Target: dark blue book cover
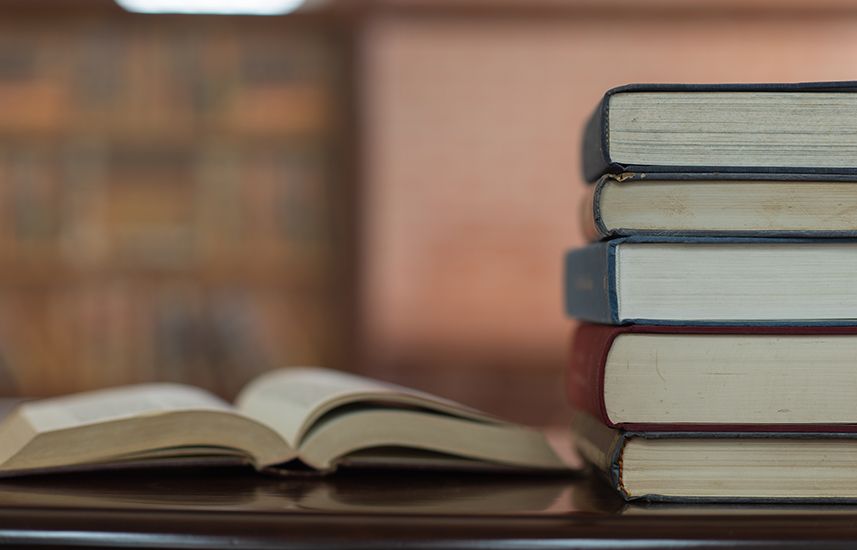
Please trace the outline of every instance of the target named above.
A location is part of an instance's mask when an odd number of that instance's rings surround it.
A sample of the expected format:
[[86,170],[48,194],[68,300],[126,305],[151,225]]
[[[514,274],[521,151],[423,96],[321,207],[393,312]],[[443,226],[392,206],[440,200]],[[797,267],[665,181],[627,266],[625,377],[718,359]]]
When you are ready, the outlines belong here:
[[[565,257],[564,274],[565,310],[570,317],[590,322],[616,325],[627,324],[677,325],[800,326],[857,326],[857,304],[852,315],[842,318],[800,318],[782,319],[766,317],[765,312],[760,310],[759,318],[743,318],[739,317],[711,319],[701,318],[656,318],[646,316],[625,318],[620,315],[620,299],[617,276],[617,252],[623,244],[651,244],[740,245],[735,247],[744,249],[748,246],[779,244],[802,246],[812,243],[819,244],[830,244],[834,243],[853,245],[853,252],[857,255],[857,239],[752,238],[734,237],[677,236],[639,235],[598,242],[568,252]],[[823,281],[813,279],[805,281],[808,288],[818,288],[820,293],[828,293]],[[753,295],[747,294],[746,300],[753,300]],[[704,279],[698,283],[706,284]]]
[[630,164],[618,162],[611,157],[609,143],[610,132],[609,111],[611,97],[620,93],[671,92],[685,93],[698,92],[826,92],[857,93],[857,81],[841,81],[836,82],[782,83],[756,84],[634,84],[618,87],[607,91],[585,126],[582,146],[583,174],[587,181],[595,181],[605,173],[641,172],[645,173],[672,172],[703,173],[727,173],[732,172],[786,174],[810,174],[822,177],[829,175],[857,175],[857,160],[854,167],[817,167],[785,166],[781,167],[737,166],[699,166]]

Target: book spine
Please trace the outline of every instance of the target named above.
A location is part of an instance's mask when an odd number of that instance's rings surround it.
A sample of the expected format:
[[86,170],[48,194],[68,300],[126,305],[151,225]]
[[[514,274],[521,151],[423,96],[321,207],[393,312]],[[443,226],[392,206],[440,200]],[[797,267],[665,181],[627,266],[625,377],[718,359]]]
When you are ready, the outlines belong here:
[[594,111],[585,125],[582,144],[582,158],[583,176],[587,182],[594,182],[607,171],[610,165],[609,152],[607,145],[607,115],[608,97],[605,96]]
[[599,195],[598,191],[601,187],[601,181],[594,186],[588,186],[580,200],[579,205],[579,213],[580,227],[585,239],[589,242],[594,242],[598,240],[603,236],[600,230],[600,212],[598,206],[598,202]]
[[596,323],[611,324],[619,324],[616,309],[615,276],[613,265],[613,258],[615,241],[597,243],[568,252],[565,258],[565,298],[566,312],[571,317]]
[[629,496],[622,485],[622,454],[625,443],[625,432],[607,427],[596,418],[594,418],[583,412],[578,412],[573,415],[571,426],[574,445],[581,457],[603,475],[611,486],[622,494],[628,500]]
[[582,323],[573,331],[570,357],[566,374],[567,397],[571,406],[576,409],[585,412],[608,427],[615,427],[607,413],[604,400],[604,369],[608,353],[614,339],[621,333],[626,331],[626,327]]

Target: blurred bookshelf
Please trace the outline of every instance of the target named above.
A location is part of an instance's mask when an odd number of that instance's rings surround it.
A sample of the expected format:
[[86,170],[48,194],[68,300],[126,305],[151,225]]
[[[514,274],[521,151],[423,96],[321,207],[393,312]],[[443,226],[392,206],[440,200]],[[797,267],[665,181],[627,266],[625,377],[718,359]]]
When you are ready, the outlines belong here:
[[341,367],[347,353],[349,216],[343,174],[346,63],[340,33],[315,19],[138,16],[105,9],[89,11],[84,4],[53,18],[11,13],[0,24],[0,248],[0,393],[38,396],[151,380],[190,382],[230,397],[258,372],[284,365],[313,364]]

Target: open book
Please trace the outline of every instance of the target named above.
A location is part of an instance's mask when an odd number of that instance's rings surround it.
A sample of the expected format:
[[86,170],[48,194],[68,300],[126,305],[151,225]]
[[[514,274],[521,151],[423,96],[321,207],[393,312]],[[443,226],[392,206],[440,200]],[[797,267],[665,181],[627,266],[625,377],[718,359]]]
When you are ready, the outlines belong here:
[[17,475],[52,471],[206,463],[248,463],[260,470],[288,471],[296,469],[330,472],[341,466],[444,468],[507,468],[531,470],[561,470],[566,468],[540,432],[508,423],[442,398],[340,372],[315,368],[292,368],[270,372],[254,380],[241,393],[233,406],[198,388],[173,384],[152,384],[104,390],[22,404],[0,423],[0,475]]

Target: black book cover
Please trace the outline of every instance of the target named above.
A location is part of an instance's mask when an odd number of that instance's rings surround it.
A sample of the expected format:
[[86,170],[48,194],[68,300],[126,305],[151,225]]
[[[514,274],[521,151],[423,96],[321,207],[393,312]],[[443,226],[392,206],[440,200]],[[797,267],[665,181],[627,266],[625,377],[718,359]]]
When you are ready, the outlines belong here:
[[609,98],[616,93],[641,92],[829,92],[857,93],[857,81],[838,81],[831,82],[779,83],[712,84],[633,84],[617,87],[607,91],[585,126],[582,151],[583,173],[587,181],[593,182],[606,173],[617,174],[625,172],[633,172],[644,173],[648,172],[699,173],[728,173],[732,172],[782,174],[799,174],[812,175],[824,180],[829,175],[857,175],[857,166],[850,168],[721,166],[623,165],[610,159],[608,143],[609,131]]
[[582,457],[627,501],[702,503],[728,502],[733,503],[851,503],[857,503],[857,495],[846,497],[746,496],[691,496],[660,494],[656,492],[640,494],[630,494],[623,482],[624,457],[625,447],[629,440],[636,438],[652,440],[679,439],[723,439],[742,440],[763,439],[796,441],[809,439],[839,440],[845,442],[857,439],[857,433],[846,432],[834,433],[790,432],[745,432],[725,431],[721,432],[679,431],[658,432],[644,431],[631,431],[609,428],[586,413],[578,411],[573,415],[572,430],[575,444]]

